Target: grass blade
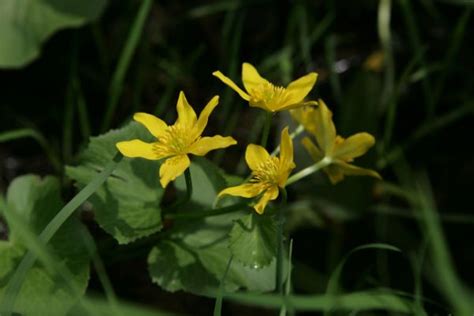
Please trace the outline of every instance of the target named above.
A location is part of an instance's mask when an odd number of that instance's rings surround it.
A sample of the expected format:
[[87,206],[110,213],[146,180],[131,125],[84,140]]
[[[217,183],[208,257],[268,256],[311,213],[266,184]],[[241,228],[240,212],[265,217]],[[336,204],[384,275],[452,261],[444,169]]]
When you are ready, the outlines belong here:
[[227,276],[229,270],[232,263],[233,258],[232,254],[229,259],[224,273],[222,277],[217,295],[216,300],[213,316],[221,316],[222,310],[223,297],[225,288],[225,280]]
[[48,142],[44,136],[39,132],[31,128],[21,128],[23,129],[18,129],[7,131],[0,133],[0,143],[11,141],[24,138],[31,138],[35,140],[42,148],[46,154],[50,162],[56,171],[60,172],[62,169],[62,165],[60,160],[53,149]]
[[130,65],[130,63],[142,34],[145,22],[153,3],[152,0],[143,0],[140,7],[131,29],[112,78],[109,90],[109,98],[101,130],[103,132],[110,128],[112,118],[122,92],[125,75]]
[[329,310],[348,311],[357,310],[361,311],[376,310],[381,310],[412,314],[413,308],[413,302],[387,291],[375,290],[372,290],[340,295],[292,295],[287,297],[283,297],[278,294],[234,293],[233,294],[227,293],[225,298],[246,305],[256,306],[264,308],[279,309],[283,306],[289,306],[297,311],[325,311]]
[[[47,244],[61,226],[73,213],[78,207],[82,204],[105,182],[108,177],[115,169],[123,156],[118,153],[110,163],[106,165],[103,171],[96,176],[96,178],[83,188],[70,202],[66,204],[50,222],[41,233],[38,238],[43,244]],[[17,296],[27,271],[33,266],[37,258],[37,254],[29,250],[21,260],[20,263],[6,286],[4,297],[0,305],[3,307],[2,310],[10,311],[14,305]]]

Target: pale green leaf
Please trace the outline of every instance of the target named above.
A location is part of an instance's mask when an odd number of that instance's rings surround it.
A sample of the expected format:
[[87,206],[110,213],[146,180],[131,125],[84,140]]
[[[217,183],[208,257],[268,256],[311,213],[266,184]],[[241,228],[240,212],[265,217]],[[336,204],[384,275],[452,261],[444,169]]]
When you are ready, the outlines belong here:
[[253,212],[237,220],[234,224],[230,233],[229,241],[231,250],[236,259],[248,266],[258,269],[269,265],[276,255],[277,243],[277,225],[273,217],[265,215],[259,215]]
[[[159,231],[162,227],[160,202],[164,191],[159,182],[158,171],[160,166],[160,162],[136,158],[124,158],[106,181],[89,200],[94,208],[95,218],[99,225],[116,239],[119,243],[124,244]],[[78,186],[82,188],[94,178],[114,156],[116,152],[115,144],[120,141],[135,139],[140,139],[144,141],[151,141],[152,137],[145,128],[134,122],[119,130],[114,130],[92,139],[82,158],[78,167],[66,167],[66,174],[75,181]]]
[[[39,234],[61,208],[60,190],[59,181],[52,177],[41,178],[31,175],[26,175],[15,179],[8,188],[4,213],[9,233],[7,241],[0,241],[0,277],[3,281],[0,287],[0,301],[3,301],[5,287],[19,262],[30,246],[23,238],[25,229],[34,234]],[[15,311],[30,315],[63,315],[71,305],[77,301],[78,297],[72,294],[71,290],[52,268],[38,262],[27,272],[14,306]],[[53,256],[59,260],[73,274],[73,279],[67,282],[74,282],[76,288],[83,294],[87,286],[89,275],[89,258],[87,250],[81,241],[83,232],[82,224],[75,218],[70,218],[53,237],[49,244],[48,248]]]
[[71,27],[78,27],[97,18],[104,9],[107,2],[106,0],[2,0],[0,3],[0,68],[15,68],[22,67],[36,58],[40,54],[41,46],[50,36],[59,30]]

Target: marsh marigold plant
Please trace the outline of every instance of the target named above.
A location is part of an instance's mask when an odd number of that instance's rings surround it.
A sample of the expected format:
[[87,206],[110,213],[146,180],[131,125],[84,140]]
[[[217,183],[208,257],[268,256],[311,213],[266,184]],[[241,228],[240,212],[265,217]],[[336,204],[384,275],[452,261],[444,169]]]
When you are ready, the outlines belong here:
[[144,125],[153,136],[156,137],[156,142],[148,143],[138,139],[116,143],[116,147],[124,156],[133,158],[139,157],[151,160],[155,160],[166,159],[161,166],[159,172],[161,186],[165,187],[183,173],[190,166],[190,160],[188,154],[203,156],[212,150],[228,147],[237,143],[232,137],[225,137],[218,135],[210,137],[203,137],[201,136],[208,122],[208,119],[214,108],[218,105],[219,97],[215,95],[208,103],[197,118],[196,113],[188,102],[183,92],[180,92],[176,107],[178,115],[177,121],[173,125],[169,126],[162,120],[150,114],[144,113],[136,113],[133,118],[136,121]]
[[366,132],[358,133],[346,138],[337,135],[335,126],[332,119],[332,113],[323,100],[318,100],[318,107],[307,107],[294,110],[291,113],[296,120],[304,126],[305,130],[313,136],[316,141],[316,144],[308,137],[303,138],[302,143],[315,162],[324,162],[326,166],[324,170],[330,179],[331,183],[335,184],[343,180],[345,175],[361,175],[370,176],[381,179],[380,175],[376,171],[355,166],[351,164],[354,159],[364,154],[375,144],[375,140],[373,136]]
[[285,187],[288,177],[291,172],[295,167],[293,159],[293,144],[288,132],[287,126],[281,133],[280,157],[271,156],[264,147],[253,144],[248,145],[246,150],[245,157],[247,163],[251,171],[251,177],[248,183],[237,186],[226,188],[219,193],[219,197],[226,195],[238,196],[246,198],[250,198],[260,196],[259,200],[253,207],[257,213],[262,214],[268,202],[277,198],[279,194],[279,189]]
[[220,79],[224,83],[237,92],[244,100],[248,101],[250,106],[261,108],[269,112],[275,112],[292,109],[305,105],[317,103],[313,101],[305,102],[304,100],[315,84],[317,79],[317,74],[312,72],[290,83],[287,87],[277,86],[267,80],[260,75],[254,66],[248,63],[243,63],[242,68],[242,81],[246,91],[243,90],[230,79],[219,71],[213,72],[213,75]]

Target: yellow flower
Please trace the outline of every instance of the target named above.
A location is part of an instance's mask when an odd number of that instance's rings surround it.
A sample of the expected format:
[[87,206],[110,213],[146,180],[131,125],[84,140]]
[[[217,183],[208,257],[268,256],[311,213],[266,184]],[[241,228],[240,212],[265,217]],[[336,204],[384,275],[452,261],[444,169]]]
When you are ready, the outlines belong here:
[[301,141],[303,145],[316,162],[325,160],[328,165],[324,169],[333,185],[343,179],[345,175],[366,175],[381,179],[381,176],[375,171],[358,167],[350,164],[354,158],[358,157],[364,154],[375,144],[375,140],[373,136],[365,132],[356,134],[351,136],[346,139],[336,134],[335,126],[332,120],[332,113],[323,101],[319,99],[317,108],[311,107],[302,108],[292,111],[292,115],[298,122],[304,126],[306,130],[314,136],[317,142],[317,145],[312,142],[310,138],[306,137]]
[[226,195],[239,196],[246,198],[255,197],[261,195],[260,199],[253,207],[258,214],[262,214],[268,202],[277,198],[279,194],[279,188],[284,188],[286,184],[288,177],[295,165],[293,161],[293,144],[288,132],[288,126],[282,131],[281,138],[281,150],[280,157],[274,157],[269,154],[266,149],[261,146],[252,144],[247,146],[245,157],[247,163],[252,172],[250,181],[241,185],[227,188],[221,191],[218,196]]
[[196,114],[188,102],[183,92],[180,92],[177,105],[178,118],[174,125],[169,126],[162,120],[150,114],[144,113],[135,113],[134,120],[144,125],[153,136],[157,138],[156,142],[147,143],[137,139],[117,143],[116,146],[121,153],[127,157],[139,157],[151,160],[156,160],[167,158],[160,167],[159,175],[161,185],[165,187],[188,168],[190,164],[189,154],[200,156],[206,155],[209,151],[230,146],[238,143],[231,137],[225,137],[218,135],[210,137],[200,137],[208,122],[208,118],[213,110],[218,104],[219,97],[215,96],[211,99],[197,118]]
[[[249,101],[250,106],[258,107],[270,112],[274,112],[296,108],[309,103],[304,101],[304,99],[312,89],[317,79],[317,74],[313,72],[306,75],[292,82],[286,87],[277,86],[260,76],[255,67],[248,63],[243,63],[242,68],[242,79],[246,92],[239,87],[229,78],[224,75],[219,71],[213,72],[213,75],[220,79],[224,83],[237,92],[244,100]],[[309,102],[310,105],[316,102]]]

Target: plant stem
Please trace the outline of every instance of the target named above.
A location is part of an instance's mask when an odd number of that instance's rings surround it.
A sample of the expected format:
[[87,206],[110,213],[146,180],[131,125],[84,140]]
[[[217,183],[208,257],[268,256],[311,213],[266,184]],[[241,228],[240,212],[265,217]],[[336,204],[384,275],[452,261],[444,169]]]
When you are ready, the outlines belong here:
[[269,135],[271,126],[273,113],[269,112],[265,112],[265,120],[262,132],[262,135],[260,144],[262,147],[266,147],[268,140]]
[[282,196],[281,203],[278,211],[278,215],[277,246],[277,251],[276,274],[276,288],[278,293],[283,295],[283,284],[282,280],[283,270],[283,232],[284,218],[283,213],[287,200],[287,193],[285,188],[281,188],[281,192]]
[[244,203],[239,203],[224,207],[220,208],[201,211],[181,213],[175,214],[177,213],[173,213],[165,214],[164,217],[166,219],[179,220],[192,219],[196,219],[225,214],[235,212],[241,210],[248,206],[246,202]]
[[184,173],[186,185],[186,191],[185,195],[181,198],[179,198],[168,208],[171,209],[175,209],[185,204],[191,200],[192,192],[193,191],[191,175],[190,170],[191,169],[187,168]]
[[[305,131],[304,126],[301,124],[299,124],[295,130],[289,135],[292,140],[299,135]],[[280,151],[280,145],[278,145],[271,154],[271,156],[276,156]]]
[[306,168],[301,170],[297,173],[291,176],[287,181],[286,185],[289,185],[294,183],[309,175],[314,173],[325,167],[326,167],[332,163],[332,161],[330,157],[326,157],[314,164]]

